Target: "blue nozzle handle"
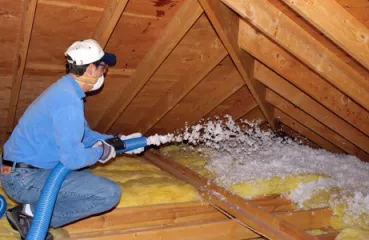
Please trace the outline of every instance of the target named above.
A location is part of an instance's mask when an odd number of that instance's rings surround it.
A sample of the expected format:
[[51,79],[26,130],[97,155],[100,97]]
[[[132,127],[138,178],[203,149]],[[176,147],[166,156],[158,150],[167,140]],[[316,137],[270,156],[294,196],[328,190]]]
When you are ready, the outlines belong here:
[[0,218],[2,217],[6,210],[7,206],[7,204],[5,199],[1,194],[0,196]]
[[120,150],[117,150],[116,153],[118,154],[126,152],[140,148],[148,146],[147,145],[147,139],[144,137],[140,137],[138,138],[134,138],[125,140],[121,140],[124,142],[125,146],[125,148]]

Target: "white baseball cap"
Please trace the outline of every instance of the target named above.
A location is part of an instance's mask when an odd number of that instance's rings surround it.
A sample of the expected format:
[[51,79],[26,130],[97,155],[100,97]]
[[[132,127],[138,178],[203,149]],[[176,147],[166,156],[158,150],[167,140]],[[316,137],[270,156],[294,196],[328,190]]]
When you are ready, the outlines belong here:
[[83,40],[74,42],[65,52],[65,56],[68,56],[67,61],[75,65],[84,65],[89,64],[95,62],[99,60],[105,63],[110,66],[114,65],[116,62],[116,56],[113,54],[105,52],[103,50],[97,41],[93,39]]

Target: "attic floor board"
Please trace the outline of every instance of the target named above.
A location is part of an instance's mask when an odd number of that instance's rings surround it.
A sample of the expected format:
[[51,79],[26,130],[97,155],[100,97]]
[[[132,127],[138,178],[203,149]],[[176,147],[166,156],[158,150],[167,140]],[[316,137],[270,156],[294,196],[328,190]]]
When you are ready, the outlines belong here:
[[[259,235],[241,225],[233,219],[230,219],[208,203],[204,202],[190,202],[186,203],[180,203],[166,204],[115,209],[107,213],[80,221],[66,227],[72,239],[174,239],[212,239],[246,239],[258,237]],[[328,220],[331,213],[329,209],[317,209],[306,211],[292,211],[290,202],[282,197],[278,196],[269,196],[262,198],[254,199],[252,202],[270,212],[275,212],[277,216],[305,230],[328,227]],[[331,236],[332,234],[323,238]]]

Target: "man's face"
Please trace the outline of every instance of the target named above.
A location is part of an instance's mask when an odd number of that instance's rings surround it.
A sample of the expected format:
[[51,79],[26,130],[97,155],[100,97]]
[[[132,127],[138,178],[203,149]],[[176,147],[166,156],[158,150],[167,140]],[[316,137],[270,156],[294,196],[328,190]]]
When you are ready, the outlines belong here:
[[104,62],[100,62],[98,66],[94,65],[95,67],[96,76],[99,78],[100,77],[105,74],[107,69],[108,69],[108,64],[107,66]]
[[93,64],[90,65],[93,65],[89,67],[92,67],[91,72],[92,76],[90,77],[97,78],[97,79],[106,73],[108,67],[109,66],[104,63],[105,62],[100,62],[97,66]]

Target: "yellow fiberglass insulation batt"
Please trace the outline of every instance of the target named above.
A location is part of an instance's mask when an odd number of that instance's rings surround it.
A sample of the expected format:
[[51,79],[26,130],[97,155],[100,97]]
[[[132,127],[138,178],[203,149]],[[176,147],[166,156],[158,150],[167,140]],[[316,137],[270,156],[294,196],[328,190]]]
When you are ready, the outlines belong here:
[[[186,145],[172,145],[161,148],[161,153],[168,158],[182,164],[204,176],[207,176],[217,184],[245,198],[250,198],[276,194],[284,195],[292,201],[297,209],[306,209],[330,207],[334,213],[331,219],[331,226],[338,230],[354,227],[361,231],[346,230],[339,240],[352,239],[345,236],[350,234],[363,235],[369,228],[369,213],[366,204],[367,195],[364,194],[368,186],[364,184],[360,185],[358,180],[368,173],[368,164],[344,155],[334,155],[325,151],[318,151],[302,146],[290,151],[292,156],[288,156],[278,153],[272,153],[268,156],[252,156],[252,160],[248,161],[245,157],[238,158],[234,154],[230,157],[222,155],[219,151],[202,147],[193,147]],[[346,182],[355,187],[347,187]],[[307,160],[305,156],[312,158]]]
[[[121,186],[122,192],[121,199],[116,207],[125,207],[147,205],[168,203],[198,201],[200,199],[195,188],[163,171],[143,158],[123,156],[116,159],[104,165],[97,165],[92,168],[91,172],[97,175],[106,177],[116,182]],[[0,221],[0,240],[3,239],[9,240],[14,239],[20,239],[19,234],[11,228],[4,216]],[[62,228],[60,229],[50,229],[55,239],[65,239],[69,234]],[[0,194],[6,198],[8,209],[18,204],[11,200],[0,187]]]
[[101,165],[92,169],[92,173],[106,177],[116,182],[121,186],[122,192],[120,200],[117,207],[124,207],[150,205],[167,203],[195,201],[200,199],[195,188],[163,171],[143,158],[123,156],[103,166]]

